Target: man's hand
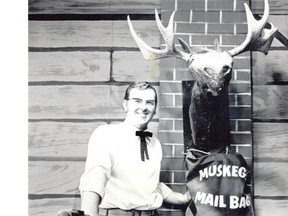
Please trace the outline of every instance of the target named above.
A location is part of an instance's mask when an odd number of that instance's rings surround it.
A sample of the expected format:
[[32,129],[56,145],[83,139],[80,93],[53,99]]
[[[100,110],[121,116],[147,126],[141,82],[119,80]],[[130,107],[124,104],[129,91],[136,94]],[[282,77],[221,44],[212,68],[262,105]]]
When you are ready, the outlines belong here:
[[64,209],[62,210],[61,210],[57,212],[57,216],[89,216],[90,215],[86,215],[83,213],[85,212],[80,210],[74,209]]
[[180,204],[184,205],[186,204],[191,200],[191,196],[189,191],[188,191],[184,194],[177,192],[173,191],[164,201],[171,204],[177,204],[175,205]]

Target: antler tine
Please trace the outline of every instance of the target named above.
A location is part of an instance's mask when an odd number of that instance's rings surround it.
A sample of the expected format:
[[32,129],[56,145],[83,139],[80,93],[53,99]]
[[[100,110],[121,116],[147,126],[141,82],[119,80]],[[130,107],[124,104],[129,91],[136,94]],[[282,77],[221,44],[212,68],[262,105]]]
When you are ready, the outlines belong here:
[[174,37],[173,26],[175,11],[171,14],[169,21],[168,26],[165,28],[162,24],[159,17],[158,11],[155,8],[155,17],[156,23],[166,44],[165,51],[166,49],[168,53],[170,51],[175,47],[174,42]]
[[248,29],[247,30],[247,34],[246,38],[242,44],[233,49],[228,51],[231,55],[232,57],[240,54],[244,52],[249,50],[254,51],[258,51],[263,52],[267,54],[270,46],[271,46],[272,41],[277,30],[270,22],[271,26],[270,30],[264,28],[268,20],[269,14],[269,7],[268,0],[264,0],[264,10],[263,17],[259,20],[257,21],[254,17],[250,9],[246,3],[244,3],[246,13]]
[[183,59],[187,61],[190,55],[186,53],[182,52],[182,51],[175,47],[174,40],[173,26],[175,11],[172,14],[169,20],[169,25],[165,28],[162,24],[159,17],[157,10],[155,8],[155,17],[158,28],[162,35],[164,39],[166,46],[163,50],[155,49],[146,44],[136,33],[130,20],[129,14],[127,17],[128,23],[130,30],[131,33],[141,52],[143,56],[146,60],[154,60],[156,59],[165,58],[169,56],[175,56],[179,58]]

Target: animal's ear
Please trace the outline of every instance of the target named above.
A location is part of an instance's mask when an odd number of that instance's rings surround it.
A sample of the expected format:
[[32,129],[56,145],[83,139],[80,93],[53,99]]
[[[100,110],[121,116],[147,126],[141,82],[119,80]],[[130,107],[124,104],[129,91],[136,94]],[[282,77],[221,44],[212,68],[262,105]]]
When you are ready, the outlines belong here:
[[214,43],[214,47],[217,52],[222,52],[221,48],[220,47],[219,43],[217,39],[215,39]]
[[189,45],[182,39],[180,38],[178,38],[178,40],[183,49],[183,51],[190,54],[191,52]]

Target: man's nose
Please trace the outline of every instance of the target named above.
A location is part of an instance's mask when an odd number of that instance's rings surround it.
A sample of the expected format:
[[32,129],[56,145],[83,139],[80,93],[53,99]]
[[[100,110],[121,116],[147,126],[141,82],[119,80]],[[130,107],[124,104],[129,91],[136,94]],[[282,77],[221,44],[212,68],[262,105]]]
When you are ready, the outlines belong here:
[[143,110],[146,110],[147,108],[147,103],[144,101],[143,100],[140,104],[140,108]]

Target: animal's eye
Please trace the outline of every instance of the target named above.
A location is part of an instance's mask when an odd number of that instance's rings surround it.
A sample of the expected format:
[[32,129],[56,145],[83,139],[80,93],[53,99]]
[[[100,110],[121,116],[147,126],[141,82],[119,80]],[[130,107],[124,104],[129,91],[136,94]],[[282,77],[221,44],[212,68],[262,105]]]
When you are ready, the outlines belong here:
[[225,73],[229,71],[230,69],[230,67],[228,66],[223,66],[222,71],[222,73]]

